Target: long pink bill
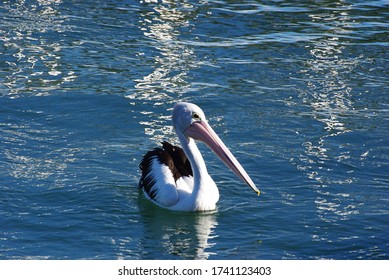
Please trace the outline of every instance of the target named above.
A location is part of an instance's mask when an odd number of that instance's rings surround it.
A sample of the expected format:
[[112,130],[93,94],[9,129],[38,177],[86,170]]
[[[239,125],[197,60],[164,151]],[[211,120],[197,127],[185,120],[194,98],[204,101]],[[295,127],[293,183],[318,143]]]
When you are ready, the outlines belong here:
[[244,169],[218,136],[206,121],[199,121],[195,122],[185,130],[185,135],[192,138],[203,142],[208,145],[219,158],[240,178],[245,182],[259,195],[261,191],[259,191],[252,180]]

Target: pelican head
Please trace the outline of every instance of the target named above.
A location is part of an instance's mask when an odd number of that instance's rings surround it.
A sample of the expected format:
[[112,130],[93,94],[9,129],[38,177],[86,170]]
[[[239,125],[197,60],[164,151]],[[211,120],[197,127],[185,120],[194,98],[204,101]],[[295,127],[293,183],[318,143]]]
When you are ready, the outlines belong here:
[[245,170],[210,126],[207,121],[204,112],[197,105],[190,103],[183,102],[176,105],[173,111],[173,126],[178,135],[184,135],[188,142],[190,138],[191,138],[205,143],[237,176],[247,184],[259,195],[260,192]]

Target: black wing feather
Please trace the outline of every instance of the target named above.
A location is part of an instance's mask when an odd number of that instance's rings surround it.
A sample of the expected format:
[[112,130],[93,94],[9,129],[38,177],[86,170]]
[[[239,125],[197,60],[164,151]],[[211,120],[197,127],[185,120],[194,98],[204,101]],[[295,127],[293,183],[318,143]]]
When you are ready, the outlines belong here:
[[156,191],[152,188],[156,182],[155,183],[155,179],[148,175],[151,170],[151,166],[153,158],[157,158],[160,163],[168,166],[172,173],[175,181],[184,176],[193,176],[191,165],[182,148],[172,145],[165,141],[162,144],[162,148],[156,148],[146,153],[143,158],[139,166],[142,173],[139,184],[140,188],[143,188],[146,193],[148,194],[151,199],[154,199],[156,195]]
[[173,163],[174,167],[169,165],[170,170],[171,169],[174,176],[175,181],[179,178],[185,176],[193,176],[193,174],[191,166],[189,161],[182,148],[172,145],[165,141],[162,143],[164,151],[165,151],[169,154],[173,161]]

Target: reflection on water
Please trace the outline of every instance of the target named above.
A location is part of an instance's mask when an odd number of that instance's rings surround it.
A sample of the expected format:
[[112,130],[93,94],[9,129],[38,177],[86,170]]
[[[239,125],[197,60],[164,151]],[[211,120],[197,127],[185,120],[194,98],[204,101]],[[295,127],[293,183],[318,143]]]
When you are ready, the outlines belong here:
[[[216,237],[214,230],[217,225],[217,218],[216,213],[176,213],[158,208],[142,198],[139,205],[140,208],[142,228],[140,230],[141,237],[137,246],[137,252],[142,252],[137,256],[143,259],[153,259],[157,258],[162,259],[206,259],[215,254],[211,249],[214,245],[211,240]],[[119,241],[121,249],[120,258],[128,258],[131,254],[132,247],[131,238]]]
[[[66,31],[66,18],[61,16],[57,8],[62,1],[58,0],[38,0],[36,5],[21,0],[16,2],[4,3],[2,8],[4,17],[2,21],[2,30],[0,30],[0,39],[4,44],[2,68],[0,78],[5,80],[2,83],[7,89],[8,94],[16,97],[23,92],[30,92],[33,87],[36,95],[47,94],[50,90],[59,88],[61,84],[74,80],[75,78],[74,72],[62,69],[61,62],[61,51],[62,47],[60,38],[62,33]],[[47,35],[42,36],[43,32]]]
[[310,46],[310,53],[313,58],[307,62],[310,69],[308,74],[309,84],[308,84],[312,91],[312,95],[307,102],[311,105],[315,118],[325,124],[325,129],[328,133],[325,137],[335,136],[338,134],[348,132],[346,125],[341,120],[341,116],[348,113],[352,109],[352,103],[350,99],[350,95],[351,87],[347,84],[345,76],[352,71],[354,67],[358,64],[358,60],[348,58],[344,58],[343,53],[345,46],[340,41],[342,35],[346,33],[347,21],[350,19],[346,11],[335,11],[324,14],[309,15],[313,23],[327,22],[333,22],[333,28],[331,31],[331,36],[326,36],[320,40],[314,41],[312,46]]
[[179,37],[183,28],[190,28],[191,10],[193,6],[185,1],[178,2],[165,0],[151,9],[145,9],[142,13],[140,27],[145,36],[150,39],[150,43],[157,53],[154,57],[154,68],[151,73],[136,81],[137,92],[143,99],[152,100],[163,100],[171,98],[176,98],[182,94],[184,88],[189,86],[186,80],[190,65],[193,55],[193,51],[179,41]]
[[311,139],[303,144],[306,153],[300,156],[303,164],[299,166],[310,178],[318,182],[317,195],[315,202],[318,215],[323,221],[330,222],[347,219],[350,215],[358,213],[357,205],[350,198],[346,188],[343,192],[335,193],[328,189],[329,184],[346,185],[353,182],[352,169],[339,175],[334,174],[339,171],[338,165],[350,157],[349,152],[345,146],[340,144],[336,145],[336,138],[352,131],[342,119],[353,114],[353,103],[350,97],[352,87],[347,82],[347,75],[360,63],[358,58],[349,57],[344,42],[351,19],[348,13],[350,7],[338,2],[336,9],[326,10],[318,14],[310,14],[311,23],[318,26],[331,27],[321,39],[317,39],[307,46],[312,58],[307,62],[309,69],[305,73],[310,93],[303,96],[303,102],[311,107],[312,111],[310,115],[325,126],[321,136],[316,139]]
[[[184,44],[179,39],[183,32],[189,33],[192,27],[191,21],[196,17],[195,7],[187,1],[173,1],[169,0],[157,1],[145,0],[143,4],[141,12],[140,27],[152,49],[149,53],[139,53],[139,57],[152,66],[151,73],[147,73],[140,79],[136,80],[135,92],[127,97],[131,99],[145,102],[155,107],[170,108],[179,100],[183,98],[183,94],[189,86],[187,79],[188,72],[193,68],[196,67],[193,50]],[[174,141],[175,137],[173,137],[172,128],[165,125],[170,123],[170,111],[163,115],[156,114],[151,110],[142,112],[144,117],[141,123],[145,128],[145,133],[152,139],[158,142],[166,139],[167,137]]]

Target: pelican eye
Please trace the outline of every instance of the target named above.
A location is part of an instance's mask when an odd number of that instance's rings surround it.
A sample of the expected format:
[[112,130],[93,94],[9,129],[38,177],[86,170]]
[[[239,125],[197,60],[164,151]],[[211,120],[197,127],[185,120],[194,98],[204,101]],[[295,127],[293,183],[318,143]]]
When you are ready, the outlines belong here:
[[198,113],[194,113],[193,112],[192,117],[195,121],[201,121],[201,118],[199,114]]

